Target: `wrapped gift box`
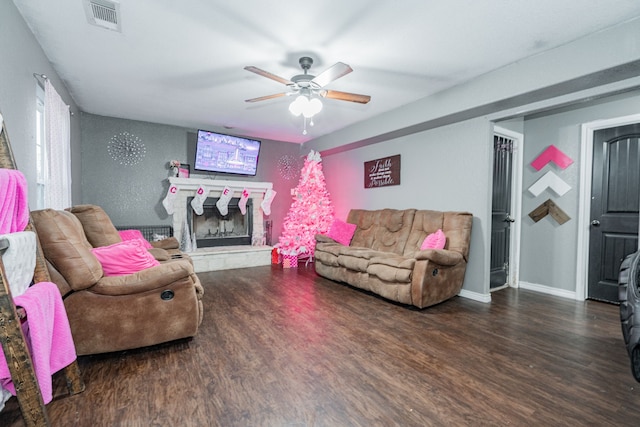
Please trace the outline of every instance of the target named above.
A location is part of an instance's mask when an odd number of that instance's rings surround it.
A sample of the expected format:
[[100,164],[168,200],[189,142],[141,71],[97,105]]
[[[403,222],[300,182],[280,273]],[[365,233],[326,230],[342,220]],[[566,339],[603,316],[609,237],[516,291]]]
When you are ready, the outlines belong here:
[[297,255],[284,255],[282,256],[283,268],[297,268],[298,266],[298,259]]
[[282,261],[281,256],[279,253],[277,248],[273,248],[272,252],[271,253],[271,260],[272,264],[280,264]]

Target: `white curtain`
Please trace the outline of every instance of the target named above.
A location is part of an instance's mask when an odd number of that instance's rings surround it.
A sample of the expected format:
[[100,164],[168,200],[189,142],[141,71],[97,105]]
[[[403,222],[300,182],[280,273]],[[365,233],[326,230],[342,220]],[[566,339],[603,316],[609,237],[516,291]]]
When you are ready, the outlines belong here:
[[64,102],[48,79],[45,79],[45,100],[44,105],[45,127],[45,143],[48,167],[48,174],[45,186],[45,207],[60,210],[71,206],[71,171],[70,148],[70,113],[69,108]]

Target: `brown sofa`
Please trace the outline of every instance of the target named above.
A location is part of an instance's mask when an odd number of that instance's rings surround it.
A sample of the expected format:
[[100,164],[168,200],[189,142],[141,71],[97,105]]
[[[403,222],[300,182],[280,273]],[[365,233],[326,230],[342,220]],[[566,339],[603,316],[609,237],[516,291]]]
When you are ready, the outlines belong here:
[[80,221],[71,212],[47,209],[31,212],[52,280],[58,287],[63,297],[78,355],[93,354],[132,349],[195,336],[203,316],[202,296],[203,289],[191,263],[187,260],[175,260],[131,274],[119,276],[105,276],[101,264],[91,251],[92,246],[87,239]]
[[[473,216],[469,213],[409,209],[403,210],[387,209],[367,211],[354,208],[348,215],[347,222],[357,226],[349,247],[345,246],[324,235],[316,235],[315,262],[316,273],[324,277],[370,291],[390,300],[422,308],[444,301],[458,294],[462,287],[467,264]],[[446,235],[446,247],[440,250],[433,249],[419,250],[426,236],[439,229]]]

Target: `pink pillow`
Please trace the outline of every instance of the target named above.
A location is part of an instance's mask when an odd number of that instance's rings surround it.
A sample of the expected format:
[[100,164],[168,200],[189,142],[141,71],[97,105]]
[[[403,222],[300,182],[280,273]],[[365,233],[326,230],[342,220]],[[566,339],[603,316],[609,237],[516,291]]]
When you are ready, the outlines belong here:
[[355,224],[347,223],[338,219],[334,219],[334,220],[328,231],[327,236],[331,238],[342,245],[349,246],[349,245],[357,227]]
[[104,272],[104,276],[115,276],[132,274],[148,268],[161,265],[147,250],[139,239],[134,239],[102,247],[94,248],[91,250],[101,264]]
[[424,240],[419,250],[434,249],[444,249],[446,242],[446,237],[442,230],[438,229],[435,233],[429,234]]
[[140,230],[134,229],[129,229],[127,230],[122,230],[118,231],[122,241],[126,241],[130,240],[139,239],[143,242],[144,246],[149,249],[154,247],[145,239]]

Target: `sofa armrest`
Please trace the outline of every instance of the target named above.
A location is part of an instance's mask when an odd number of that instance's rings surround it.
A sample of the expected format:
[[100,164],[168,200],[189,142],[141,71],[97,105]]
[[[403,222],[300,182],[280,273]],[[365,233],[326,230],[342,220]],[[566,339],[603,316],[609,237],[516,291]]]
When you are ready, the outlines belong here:
[[323,234],[316,234],[315,237],[316,242],[321,243],[337,243],[335,240]]
[[113,296],[124,295],[130,295],[150,291],[168,286],[177,281],[184,280],[189,280],[193,282],[192,276],[194,276],[193,266],[187,260],[181,260],[149,268],[133,274],[118,276],[109,276],[101,278],[95,285],[86,290],[97,294]]
[[[432,252],[431,258],[417,259],[413,271],[411,285],[411,296],[412,304],[420,308],[423,308],[446,300],[458,294],[463,284],[466,262],[460,253],[454,251],[440,250],[429,250],[425,251],[420,251],[421,257],[423,252]],[[458,262],[454,262],[457,258]]]
[[175,237],[169,237],[159,241],[154,241],[150,242],[151,244],[154,248],[169,249],[179,249],[180,245],[178,241]]
[[171,257],[170,255],[165,249],[153,247],[148,249],[148,252],[152,254],[154,258],[158,261],[166,261],[172,258]]
[[463,256],[459,252],[442,249],[426,249],[428,250],[417,251],[413,257],[417,260],[426,260],[431,261],[437,264],[445,266],[452,266],[457,264],[463,261]]

